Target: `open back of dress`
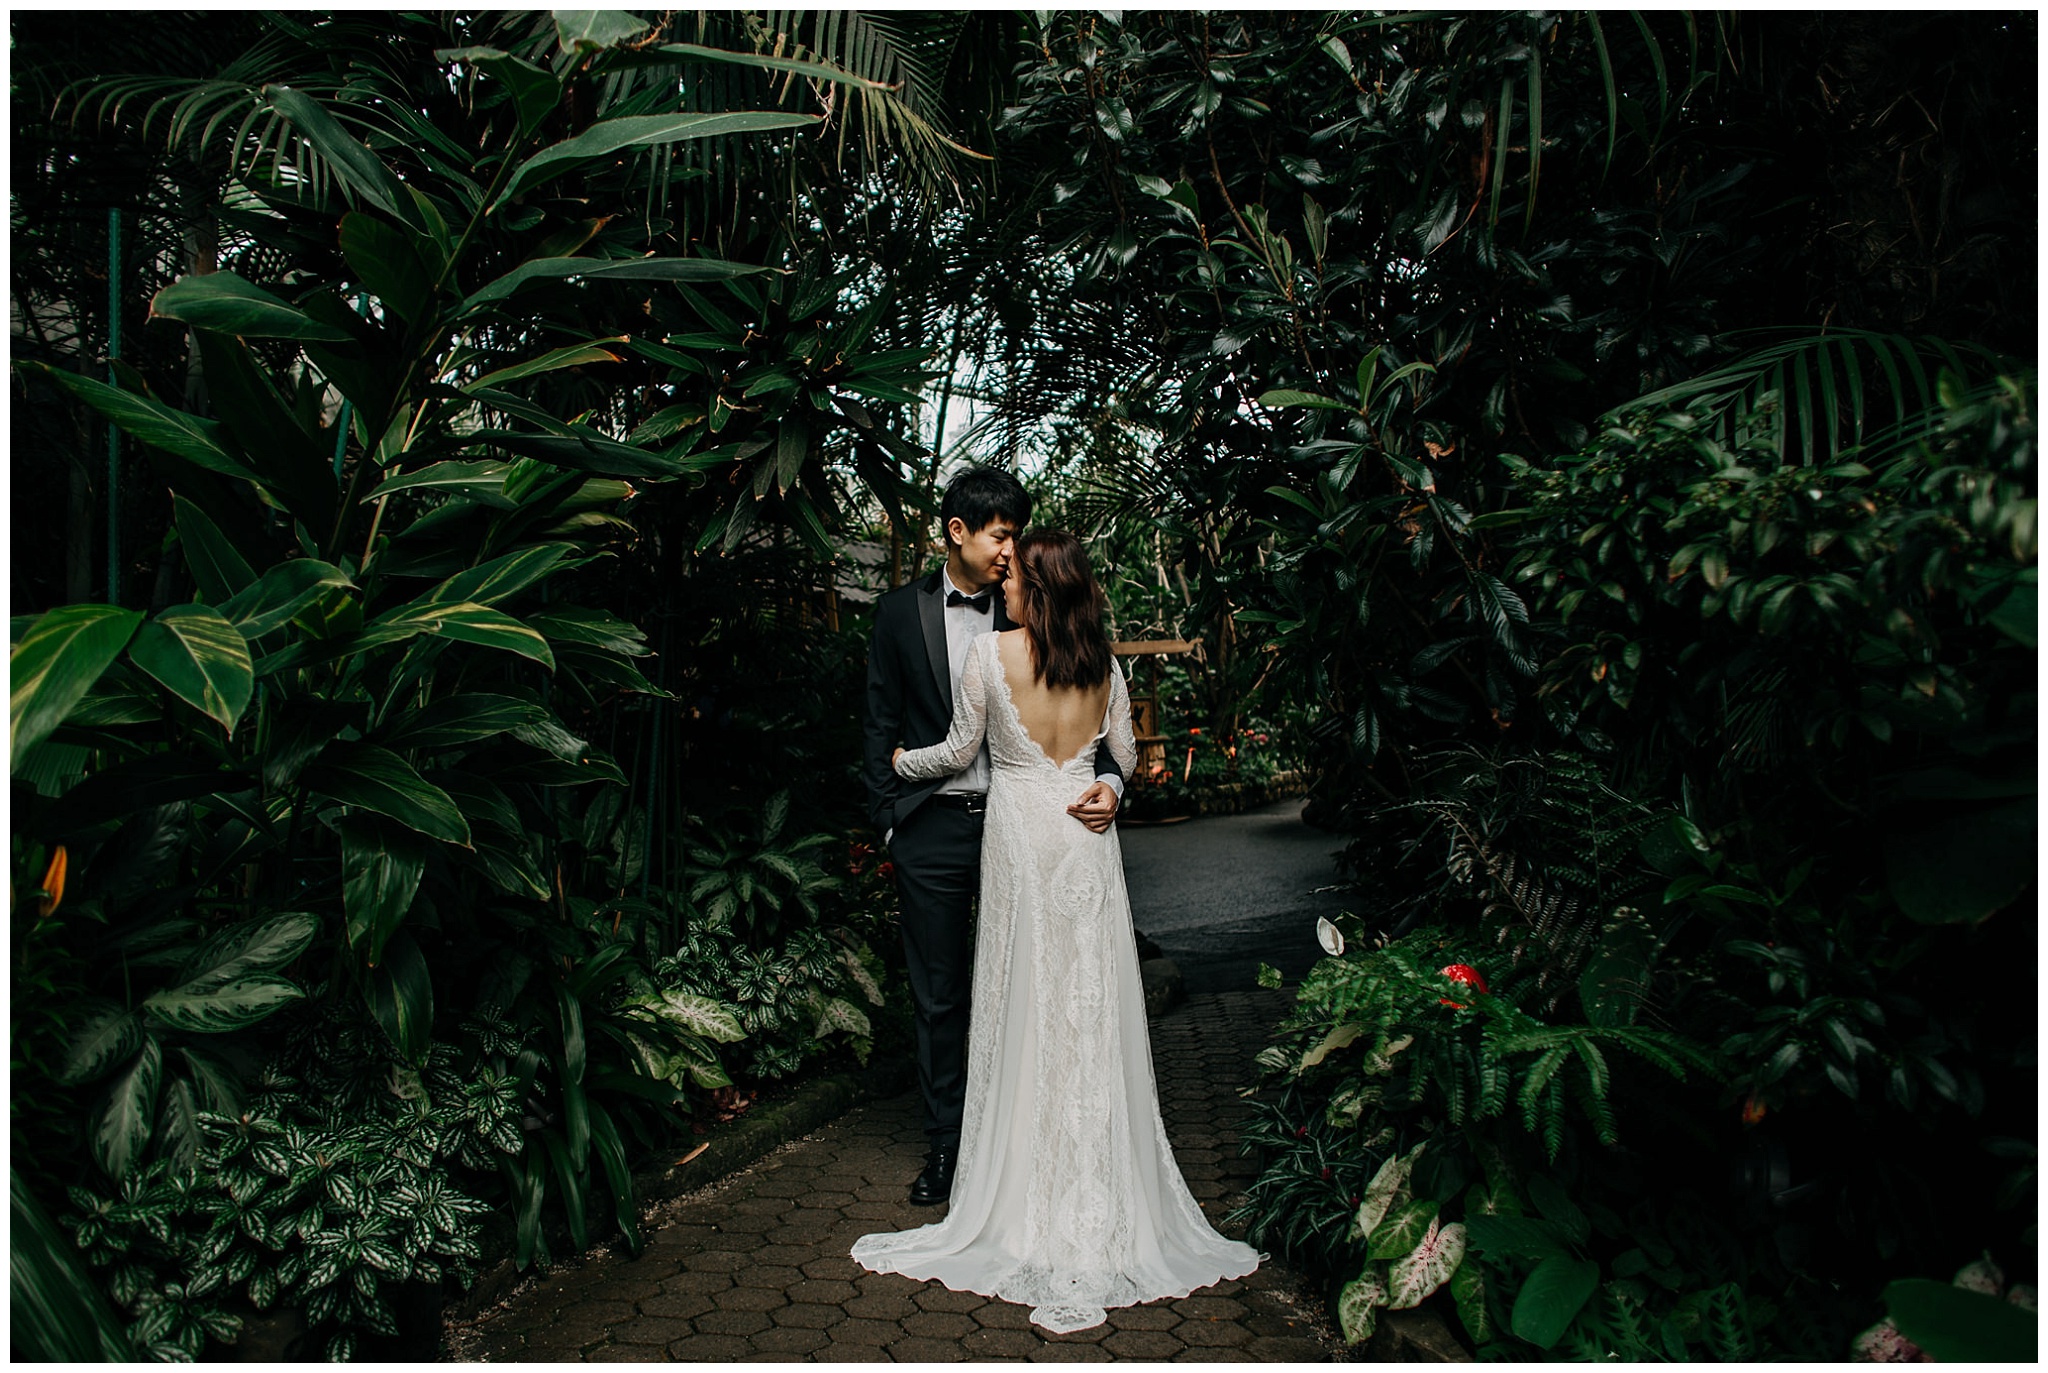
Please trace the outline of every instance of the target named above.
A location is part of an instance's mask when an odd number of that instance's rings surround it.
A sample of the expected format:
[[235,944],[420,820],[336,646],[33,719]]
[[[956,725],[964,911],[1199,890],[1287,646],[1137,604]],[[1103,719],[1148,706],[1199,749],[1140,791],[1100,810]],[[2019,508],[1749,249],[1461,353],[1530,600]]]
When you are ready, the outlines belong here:
[[859,1239],[851,1255],[863,1265],[1031,1306],[1033,1323],[1059,1333],[1102,1323],[1107,1309],[1174,1296],[1253,1271],[1260,1258],[1249,1246],[1219,1236],[1201,1213],[1173,1159],[1160,1114],[1118,836],[1091,833],[1065,810],[1094,779],[1094,752],[1105,740],[1127,776],[1137,763],[1126,686],[1114,670],[1103,730],[1073,758],[1056,765],[1026,733],[1015,713],[992,634],[976,640],[964,669],[947,741],[902,755],[897,771],[912,779],[958,772],[987,739],[993,766],[985,827],[962,1139],[948,1216],[937,1224]]

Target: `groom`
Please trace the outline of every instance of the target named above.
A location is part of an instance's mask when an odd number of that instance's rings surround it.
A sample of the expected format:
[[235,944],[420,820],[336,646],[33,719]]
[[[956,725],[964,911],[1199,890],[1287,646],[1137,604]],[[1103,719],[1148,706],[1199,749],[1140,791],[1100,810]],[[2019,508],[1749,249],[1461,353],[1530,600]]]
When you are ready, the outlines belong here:
[[[909,1194],[912,1204],[931,1205],[948,1200],[957,1156],[966,1085],[965,1056],[972,972],[971,910],[978,892],[982,827],[991,768],[986,744],[965,770],[949,778],[908,784],[890,767],[893,750],[942,743],[951,727],[953,699],[971,642],[981,633],[1011,629],[999,586],[1008,573],[1014,540],[1029,518],[1032,501],[1012,474],[981,466],[961,473],[946,489],[940,511],[947,548],[943,568],[879,598],[867,671],[863,773],[871,821],[884,838],[894,866],[915,1015],[917,1064],[930,1152]],[[1122,794],[1123,778],[1106,749],[1098,754],[1098,778],[1068,811],[1094,833],[1108,829]]]

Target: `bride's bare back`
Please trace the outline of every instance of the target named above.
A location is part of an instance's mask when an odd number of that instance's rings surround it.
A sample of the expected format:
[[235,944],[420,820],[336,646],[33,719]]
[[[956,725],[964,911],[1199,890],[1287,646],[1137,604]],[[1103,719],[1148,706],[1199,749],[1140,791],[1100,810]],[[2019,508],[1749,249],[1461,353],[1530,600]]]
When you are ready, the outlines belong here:
[[1053,687],[1035,678],[1027,631],[1015,628],[998,635],[998,655],[1012,702],[1025,732],[1055,766],[1067,763],[1103,730],[1110,691],[1108,679],[1092,687]]

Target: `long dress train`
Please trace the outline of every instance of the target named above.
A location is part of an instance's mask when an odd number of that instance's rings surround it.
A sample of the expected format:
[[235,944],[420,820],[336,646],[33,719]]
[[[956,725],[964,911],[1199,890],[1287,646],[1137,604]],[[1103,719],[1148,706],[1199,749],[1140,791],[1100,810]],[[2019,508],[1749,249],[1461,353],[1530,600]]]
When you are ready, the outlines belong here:
[[851,1255],[870,1270],[894,1272],[1033,1307],[1032,1322],[1056,1333],[1100,1325],[1109,1309],[1177,1295],[1254,1271],[1261,1257],[1250,1246],[1223,1238],[1207,1223],[1174,1162],[1160,1114],[1118,835],[1090,833],[1064,810],[1093,779],[1095,750],[1105,741],[1128,776],[1136,764],[1127,689],[1115,669],[1103,729],[1071,759],[1056,764],[1023,731],[990,633],[975,640],[964,668],[947,741],[903,754],[897,770],[911,780],[957,773],[987,739],[993,764],[985,827],[962,1137],[946,1219],[917,1229],[864,1236]]

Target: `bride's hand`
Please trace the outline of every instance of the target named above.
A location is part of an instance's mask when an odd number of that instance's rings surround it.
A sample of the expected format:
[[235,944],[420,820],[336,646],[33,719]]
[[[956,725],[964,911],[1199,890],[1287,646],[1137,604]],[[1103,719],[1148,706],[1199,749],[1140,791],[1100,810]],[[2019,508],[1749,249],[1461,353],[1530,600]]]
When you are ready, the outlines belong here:
[[1090,786],[1076,803],[1067,808],[1067,813],[1078,820],[1093,833],[1105,833],[1113,822],[1118,808],[1118,798],[1114,788],[1099,780]]
[[893,751],[890,762],[892,771],[895,770],[897,761],[906,750],[899,746]]

